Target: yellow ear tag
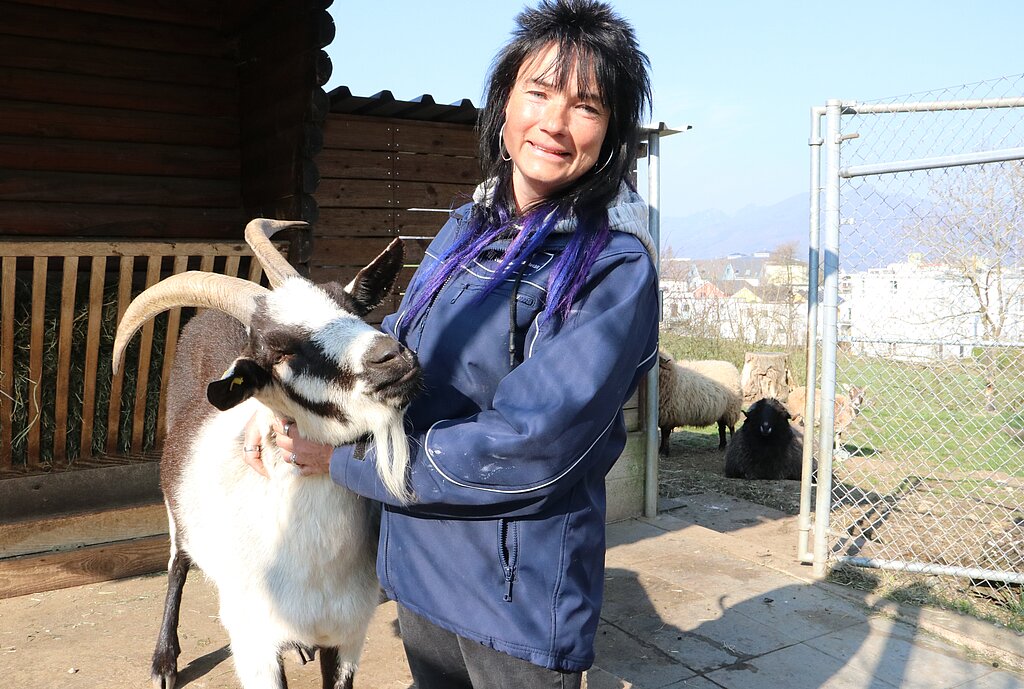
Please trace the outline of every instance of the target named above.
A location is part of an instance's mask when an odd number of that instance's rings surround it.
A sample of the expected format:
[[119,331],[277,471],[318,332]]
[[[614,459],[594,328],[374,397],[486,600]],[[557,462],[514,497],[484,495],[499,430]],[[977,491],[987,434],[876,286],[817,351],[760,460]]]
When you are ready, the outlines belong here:
[[243,378],[241,377],[236,377],[234,378],[233,378],[229,387],[229,390],[233,389],[233,387],[237,385],[241,385],[243,382]]

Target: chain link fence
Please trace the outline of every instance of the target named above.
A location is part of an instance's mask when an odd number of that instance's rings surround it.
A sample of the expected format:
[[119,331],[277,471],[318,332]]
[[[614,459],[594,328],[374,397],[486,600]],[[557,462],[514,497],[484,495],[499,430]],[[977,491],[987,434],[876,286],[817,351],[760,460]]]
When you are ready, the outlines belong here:
[[[812,115],[812,296],[809,342],[820,340],[821,350],[811,350],[809,375],[818,372],[821,392],[811,415],[820,421],[808,438],[819,465],[811,553],[810,485],[804,487],[801,551],[821,571],[836,565],[856,565],[952,579],[975,594],[982,592],[1024,621],[1024,187],[1024,79],[1024,75],[870,103],[831,102]],[[823,205],[819,206],[817,148],[824,152]],[[819,287],[815,251],[824,269]]]

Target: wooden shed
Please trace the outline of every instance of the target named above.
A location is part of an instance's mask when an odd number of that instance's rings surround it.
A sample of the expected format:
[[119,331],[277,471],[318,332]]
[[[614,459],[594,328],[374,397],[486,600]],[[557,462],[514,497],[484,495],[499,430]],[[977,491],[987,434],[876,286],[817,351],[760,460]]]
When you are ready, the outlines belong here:
[[[161,384],[172,356],[179,322],[189,313],[164,315],[132,344],[124,376],[110,376],[111,330],[133,294],[169,274],[197,268],[261,279],[241,236],[246,221],[255,216],[316,220],[314,155],[320,150],[329,100],[323,89],[332,67],[323,49],[335,35],[326,0],[182,0],[168,4],[125,0],[16,0],[0,2],[0,545],[0,597],[164,568],[166,557],[166,522],[160,502],[155,461],[161,444]],[[293,232],[284,242],[292,260],[308,269],[310,235]]]
[[[304,219],[311,229],[287,233],[279,244],[293,262],[315,279],[346,281],[398,234],[406,239],[408,266],[399,285],[403,288],[450,208],[468,198],[479,180],[473,103],[438,104],[428,95],[402,102],[386,91],[364,98],[343,87],[324,93],[332,64],[323,50],[335,33],[324,0],[239,0],[145,4],[123,0],[0,0],[0,230],[0,597],[161,570],[167,566],[167,524],[156,481],[163,412],[161,391],[187,309],[163,315],[134,339],[122,377],[110,375],[112,329],[132,296],[163,277],[189,269],[213,270],[259,281],[262,277],[241,237],[244,225],[252,216]],[[630,445],[608,479],[611,518],[639,515],[643,502],[643,434],[636,402],[629,404]],[[376,322],[397,305],[398,295],[369,317]]]

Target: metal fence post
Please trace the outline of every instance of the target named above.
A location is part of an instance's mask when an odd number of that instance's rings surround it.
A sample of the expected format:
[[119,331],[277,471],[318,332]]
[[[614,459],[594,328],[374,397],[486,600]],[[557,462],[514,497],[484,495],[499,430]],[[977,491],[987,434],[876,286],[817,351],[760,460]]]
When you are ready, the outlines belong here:
[[[840,159],[842,103],[838,100],[829,100],[826,105],[826,123],[825,146],[826,152],[824,234],[823,238],[824,262],[824,286],[822,298],[822,369],[819,444],[819,455],[814,526],[814,575],[820,577],[826,575],[827,537],[831,504],[834,413],[838,311],[838,269],[840,214]],[[813,419],[806,419],[805,423],[813,425]],[[814,383],[809,381],[808,388]]]

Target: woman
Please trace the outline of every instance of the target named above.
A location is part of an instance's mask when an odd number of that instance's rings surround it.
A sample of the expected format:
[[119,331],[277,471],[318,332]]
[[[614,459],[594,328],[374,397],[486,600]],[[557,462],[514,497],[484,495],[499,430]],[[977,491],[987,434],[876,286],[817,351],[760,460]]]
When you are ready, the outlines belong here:
[[413,501],[401,506],[385,491],[374,468],[372,446],[364,456],[353,446],[326,448],[301,439],[295,426],[277,423],[278,445],[307,473],[330,471],[334,481],[383,504],[378,573],[386,595],[397,601],[402,638],[417,687],[577,687],[594,658],[594,638],[603,595],[605,502],[604,477],[624,447],[626,432],[621,408],[655,360],[657,335],[657,284],[646,207],[629,183],[641,119],[651,104],[647,57],[638,49],[632,28],[606,5],[592,0],[547,0],[519,15],[513,36],[493,64],[480,123],[482,165],[488,175],[471,202],[455,211],[432,244],[399,309],[381,326],[417,352],[424,374],[424,392],[407,410],[412,456],[408,479]]

